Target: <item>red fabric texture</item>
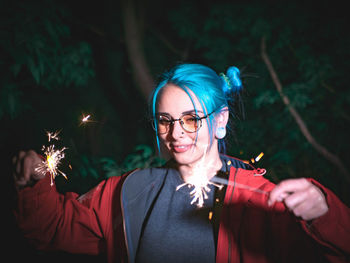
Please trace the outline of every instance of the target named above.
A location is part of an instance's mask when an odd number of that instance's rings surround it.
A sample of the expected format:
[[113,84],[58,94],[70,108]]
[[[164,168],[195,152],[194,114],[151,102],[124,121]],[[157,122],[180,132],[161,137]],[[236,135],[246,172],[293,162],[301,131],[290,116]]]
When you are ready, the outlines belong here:
[[[319,256],[325,256],[329,262],[348,262],[350,253],[350,209],[345,205],[328,189],[311,179],[309,180],[321,189],[325,194],[329,209],[326,214],[310,223],[298,219],[288,212],[282,203],[277,203],[270,208],[267,204],[268,195],[235,186],[235,183],[242,184],[265,191],[271,191],[275,185],[253,171],[231,168],[229,179],[231,183],[227,188],[219,231],[216,262],[320,262]],[[90,191],[82,196],[73,193],[61,194],[57,192],[55,186],[50,187],[50,180],[49,175],[32,186],[18,191],[18,207],[15,213],[19,227],[23,230],[23,235],[31,241],[38,249],[51,250],[62,250],[72,253],[78,253],[95,255],[101,253],[107,253],[108,262],[126,262],[127,258],[121,204],[121,188],[126,175],[119,177],[113,177],[103,181]]]

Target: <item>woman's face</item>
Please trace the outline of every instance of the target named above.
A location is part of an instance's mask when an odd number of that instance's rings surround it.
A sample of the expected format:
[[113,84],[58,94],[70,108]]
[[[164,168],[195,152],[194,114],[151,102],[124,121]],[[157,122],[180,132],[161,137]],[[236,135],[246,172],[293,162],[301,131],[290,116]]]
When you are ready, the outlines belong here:
[[[179,165],[191,165],[195,164],[208,154],[211,154],[206,150],[209,150],[210,140],[207,119],[202,119],[202,125],[198,132],[191,133],[184,130],[178,120],[169,126],[168,132],[163,134],[159,134],[160,141],[162,142],[169,153]],[[195,109],[190,98],[184,90],[173,84],[168,84],[160,91],[157,108],[157,115],[161,115],[166,116],[171,119],[178,119],[186,113],[195,113]],[[204,112],[198,100],[194,94],[191,94],[194,103],[199,117],[205,116]],[[216,149],[217,155],[217,140],[213,138],[213,144],[210,151],[211,152]]]

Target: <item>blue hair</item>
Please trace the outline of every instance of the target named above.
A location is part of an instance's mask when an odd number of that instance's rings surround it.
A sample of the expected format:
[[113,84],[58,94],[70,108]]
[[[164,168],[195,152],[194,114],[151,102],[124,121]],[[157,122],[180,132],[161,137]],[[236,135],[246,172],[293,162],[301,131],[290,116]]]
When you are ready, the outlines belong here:
[[[195,112],[197,112],[192,95],[191,95],[190,91],[194,94],[199,101],[205,115],[209,114],[207,121],[210,137],[210,147],[212,144],[213,131],[215,114],[210,114],[213,112],[218,112],[225,107],[228,107],[231,94],[239,92],[242,88],[242,83],[240,79],[238,67],[230,67],[225,74],[220,74],[220,76],[213,70],[206,66],[198,64],[180,64],[163,74],[159,83],[152,93],[151,109],[155,130],[156,128],[156,137],[158,149],[160,150],[159,138],[158,136],[156,118],[156,109],[158,96],[161,89],[168,84],[172,84],[177,86],[185,91],[191,100],[194,107]],[[223,140],[220,140],[219,145],[224,148],[224,144]]]

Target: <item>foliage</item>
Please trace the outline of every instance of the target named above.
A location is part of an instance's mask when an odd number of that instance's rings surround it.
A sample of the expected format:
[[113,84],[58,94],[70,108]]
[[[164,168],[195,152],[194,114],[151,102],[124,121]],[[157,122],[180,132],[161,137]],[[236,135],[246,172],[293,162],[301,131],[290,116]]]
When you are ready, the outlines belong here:
[[134,150],[126,156],[124,160],[118,163],[114,158],[108,157],[100,157],[90,156],[83,154],[77,156],[68,161],[72,164],[70,165],[77,168],[67,172],[69,182],[67,182],[61,178],[57,180],[59,189],[63,192],[71,190],[80,193],[84,193],[94,186],[103,179],[109,178],[113,176],[120,176],[127,172],[131,171],[137,168],[161,167],[165,162],[165,160],[155,155],[152,149],[149,145],[142,144],[136,146]]
[[81,41],[72,41],[69,28],[64,21],[69,15],[66,10],[51,1],[15,1],[1,10],[0,22],[2,26],[0,33],[0,56],[1,54],[0,67],[3,77],[0,82],[1,89],[0,98],[0,119],[9,116],[13,119],[26,110],[31,108],[33,103],[28,95],[31,89],[41,87],[48,90],[65,88],[73,86],[84,86],[90,78],[94,76],[94,72],[92,62],[92,52],[89,44]]
[[141,168],[158,167],[164,164],[165,160],[155,155],[154,155],[153,151],[151,147],[147,145],[137,145],[134,152],[128,155],[122,163],[121,168],[122,172],[124,172],[132,170],[137,168]]
[[[257,165],[267,168],[271,180],[277,181],[290,177],[313,177],[332,189],[344,200],[350,202],[348,187],[337,170],[314,150],[306,140],[284,105],[260,56],[260,43],[262,36],[266,37],[267,51],[282,83],[284,92],[298,111],[317,140],[344,161],[349,154],[350,112],[350,91],[347,87],[347,73],[349,66],[349,38],[345,13],[341,13],[341,6],[330,6],[321,1],[316,4],[311,1],[282,3],[274,1],[213,1],[202,2],[179,0],[169,8],[166,1],[153,0],[142,3],[146,11],[139,19],[142,23],[144,48],[150,69],[155,77],[174,64],[185,61],[203,63],[213,68],[219,73],[234,65],[240,68],[244,86],[242,97],[245,105],[245,120],[239,113],[238,107],[233,109],[232,121],[233,135],[227,142],[227,153],[247,160],[263,151],[265,155]],[[73,167],[77,174],[76,178],[90,178],[89,185],[103,178],[120,174],[125,170],[152,165],[158,162],[147,149],[142,147],[130,154],[135,145],[149,145],[153,138],[152,130],[148,126],[145,110],[146,102],[141,101],[132,81],[132,75],[125,52],[118,2],[109,1],[107,10],[102,10],[104,5],[86,1],[82,10],[80,3],[66,1],[67,7],[62,7],[59,0],[17,1],[9,3],[1,9],[0,56],[0,68],[2,73],[0,95],[0,120],[4,122],[9,119],[17,120],[9,129],[2,131],[1,143],[8,141],[37,141],[26,146],[38,145],[37,131],[51,128],[64,129],[68,137],[73,137],[77,149]],[[83,110],[97,113],[94,117],[98,121],[89,127],[72,128]]]
[[[228,143],[227,153],[248,159],[261,151],[266,153],[259,165],[267,167],[272,180],[277,181],[290,177],[314,177],[333,189],[345,199],[349,200],[339,172],[309,145],[283,103],[260,56],[260,45],[262,36],[267,39],[267,50],[283,86],[284,92],[289,98],[292,104],[300,113],[315,138],[344,161],[349,152],[348,148],[350,127],[348,115],[350,91],[347,87],[347,81],[344,77],[348,67],[349,51],[345,47],[345,43],[349,44],[349,38],[343,25],[346,18],[320,3],[317,12],[313,11],[314,5],[307,2],[302,7],[293,3],[283,4],[262,2],[238,3],[219,2],[204,11],[190,6],[182,7],[170,11],[170,25],[182,41],[191,38],[192,43],[191,52],[196,55],[190,60],[199,61],[212,67],[218,72],[223,72],[233,64],[241,69],[245,89],[243,93],[246,117],[245,121],[236,113],[234,117],[234,129],[235,135]],[[319,21],[323,14],[327,14],[328,19]],[[192,15],[182,20],[185,12]],[[188,28],[189,21],[197,25]],[[199,17],[206,17],[199,21],[195,19]],[[294,19],[297,13],[298,19]]]

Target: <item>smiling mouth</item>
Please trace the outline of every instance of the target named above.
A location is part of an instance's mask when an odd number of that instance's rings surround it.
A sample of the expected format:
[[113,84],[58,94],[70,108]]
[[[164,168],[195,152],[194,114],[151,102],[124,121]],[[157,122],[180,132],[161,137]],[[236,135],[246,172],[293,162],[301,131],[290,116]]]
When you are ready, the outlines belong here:
[[175,153],[183,153],[189,150],[189,148],[190,150],[192,146],[191,144],[189,145],[172,145],[172,148]]

